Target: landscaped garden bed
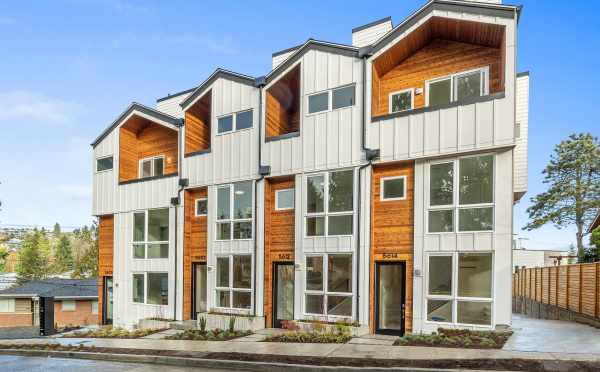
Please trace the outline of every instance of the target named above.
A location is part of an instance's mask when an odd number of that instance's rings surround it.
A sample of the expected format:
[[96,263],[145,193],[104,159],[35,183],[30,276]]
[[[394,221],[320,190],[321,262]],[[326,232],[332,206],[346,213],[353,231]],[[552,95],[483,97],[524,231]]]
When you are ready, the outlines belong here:
[[513,332],[505,331],[506,332],[485,331],[474,331],[462,329],[447,329],[439,328],[437,333],[427,334],[407,334],[401,338],[395,341],[394,345],[407,346],[422,346],[437,347],[460,348],[483,349],[501,349]]
[[241,331],[237,330],[233,331],[227,331],[219,329],[209,330],[210,331],[202,330],[185,330],[184,332],[174,335],[165,337],[165,339],[174,340],[185,340],[208,341],[225,341],[241,337],[247,336],[253,333],[250,331]]
[[115,327],[106,327],[99,329],[79,332],[75,332],[61,336],[67,338],[108,338],[131,339],[144,337],[149,335],[155,333],[162,331],[162,329],[141,329],[130,331],[123,328]]
[[322,332],[305,332],[296,331],[292,332],[287,332],[283,334],[267,337],[263,342],[273,342],[296,343],[346,343],[352,339],[352,334],[345,332],[336,333]]

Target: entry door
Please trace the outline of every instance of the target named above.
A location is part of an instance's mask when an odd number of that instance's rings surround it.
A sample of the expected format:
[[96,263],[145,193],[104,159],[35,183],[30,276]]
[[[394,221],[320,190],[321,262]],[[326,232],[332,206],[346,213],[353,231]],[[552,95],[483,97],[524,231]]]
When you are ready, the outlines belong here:
[[192,310],[191,319],[197,319],[197,314],[202,313],[207,311],[207,272],[205,263],[197,263],[192,266],[193,287],[192,285]]
[[293,263],[274,263],[273,266],[273,305],[273,328],[281,328],[281,320],[293,320],[294,312],[294,280],[295,272]]
[[376,293],[375,304],[376,302],[375,315],[376,333],[396,335],[403,335],[405,330],[405,262],[397,262],[389,263],[376,263],[376,275],[375,279]]
[[104,280],[103,287],[104,287],[103,298],[104,299],[102,308],[103,314],[103,324],[113,324],[113,278],[105,276],[103,280]]

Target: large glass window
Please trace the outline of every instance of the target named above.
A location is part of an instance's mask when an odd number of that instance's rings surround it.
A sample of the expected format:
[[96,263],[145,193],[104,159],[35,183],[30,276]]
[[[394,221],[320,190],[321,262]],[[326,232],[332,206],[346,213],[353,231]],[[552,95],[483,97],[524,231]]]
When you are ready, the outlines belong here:
[[217,257],[217,282],[215,295],[216,297],[216,306],[221,308],[250,309],[252,304],[252,259],[251,255],[231,255],[227,256]]
[[148,273],[134,273],[132,276],[132,301],[135,303],[141,303],[157,305],[168,305],[168,273],[146,272]]
[[169,252],[169,208],[163,208],[161,209],[155,209],[139,212],[135,212],[133,217],[133,257],[137,259],[164,259],[168,258]]
[[[493,230],[494,200],[494,155],[488,154],[461,158],[455,161],[434,164],[430,165],[429,192],[428,230],[431,233],[489,231]],[[457,166],[459,172],[454,172]]]
[[354,202],[354,170],[346,170],[316,175],[307,177],[306,190],[306,236],[322,236],[351,235],[353,232]]
[[142,159],[139,162],[139,177],[142,178],[161,176],[164,174],[164,156],[162,155],[160,156]]
[[446,105],[454,101],[463,101],[481,96],[487,94],[489,69],[487,67],[476,70],[460,73],[429,81],[426,84],[428,105],[433,107]]
[[253,185],[252,181],[247,181],[228,185],[222,186],[217,189],[217,215],[216,232],[217,240],[240,240],[252,238],[253,220]]
[[352,254],[324,254],[306,256],[306,279],[305,302],[305,314],[311,314],[350,317],[352,316],[352,290],[353,286],[352,277],[353,271]]
[[[491,315],[493,302],[492,283],[493,254],[489,253],[472,253],[468,252],[438,255],[429,255],[428,265],[427,321],[476,325],[491,325]],[[452,278],[457,278],[455,284]]]

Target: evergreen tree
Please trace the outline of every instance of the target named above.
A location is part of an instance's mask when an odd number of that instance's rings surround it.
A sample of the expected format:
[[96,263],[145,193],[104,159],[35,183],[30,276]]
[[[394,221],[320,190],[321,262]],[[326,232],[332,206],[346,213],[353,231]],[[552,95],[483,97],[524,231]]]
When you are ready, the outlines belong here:
[[530,222],[523,228],[529,230],[536,229],[550,222],[559,229],[572,225],[576,226],[577,255],[582,259],[584,254],[583,238],[585,234],[585,227],[591,223],[600,204],[600,143],[597,138],[588,133],[586,134],[574,134],[556,146],[549,162],[543,172],[545,177],[543,182],[548,185],[548,190],[535,196],[531,200],[533,204],[527,210]]
[[54,237],[58,238],[61,234],[61,228],[58,222],[56,222],[53,228],[53,233]]
[[62,235],[59,240],[54,252],[53,273],[60,274],[73,269],[73,255],[70,240],[66,235]]
[[568,264],[573,264],[577,263],[577,259],[571,257],[575,256],[577,252],[576,251],[575,247],[571,242],[569,249],[569,256],[571,256],[568,260]]
[[74,278],[84,278],[88,277],[93,278],[97,277],[98,273],[98,245],[97,222],[94,222],[90,229],[86,226],[73,232],[75,237],[79,244],[77,257],[76,257],[73,275]]
[[34,229],[34,231],[26,235],[23,241],[21,249],[19,253],[19,258],[17,264],[17,277],[19,282],[42,279],[46,278],[49,273],[49,242],[44,232]]

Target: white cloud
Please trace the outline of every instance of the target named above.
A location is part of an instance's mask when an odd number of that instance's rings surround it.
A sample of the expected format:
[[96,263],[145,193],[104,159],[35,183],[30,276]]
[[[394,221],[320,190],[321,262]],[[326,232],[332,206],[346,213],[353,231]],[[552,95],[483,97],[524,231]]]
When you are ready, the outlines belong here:
[[41,123],[58,124],[62,124],[72,122],[83,111],[80,105],[73,102],[49,97],[40,93],[28,91],[16,90],[14,91],[0,92],[0,121],[6,121],[27,120]]

